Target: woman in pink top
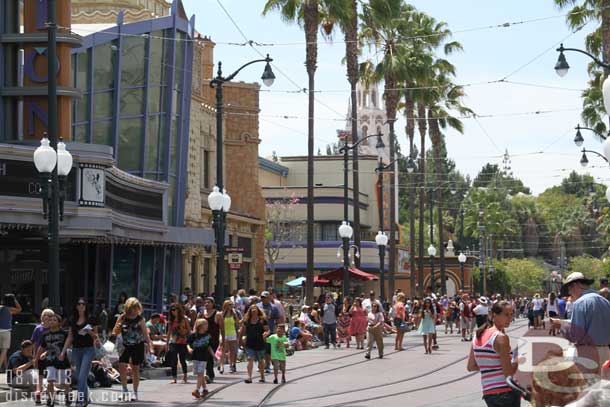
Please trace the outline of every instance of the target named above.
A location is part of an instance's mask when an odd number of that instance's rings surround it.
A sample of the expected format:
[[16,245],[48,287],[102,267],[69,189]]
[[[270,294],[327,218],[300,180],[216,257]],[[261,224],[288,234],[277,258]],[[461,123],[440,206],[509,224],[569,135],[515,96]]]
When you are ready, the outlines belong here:
[[362,306],[362,302],[361,298],[355,298],[352,306],[350,310],[351,317],[350,328],[350,334],[355,337],[356,341],[357,349],[364,349],[364,337],[366,333],[368,325],[367,316],[367,311]]
[[491,314],[491,320],[482,325],[477,331],[471,346],[467,367],[468,371],[480,371],[483,394],[483,398],[488,407],[520,407],[520,394],[507,385],[506,378],[514,375],[518,367],[518,363],[515,358],[511,358],[511,350],[509,337],[504,332],[512,320],[512,307],[508,301],[500,301],[492,305]]
[[404,334],[403,326],[404,328],[406,321],[405,297],[404,293],[399,293],[396,297],[396,303],[394,306],[395,315],[394,320],[394,325],[396,329],[395,348],[396,351],[403,351],[404,349],[402,346]]

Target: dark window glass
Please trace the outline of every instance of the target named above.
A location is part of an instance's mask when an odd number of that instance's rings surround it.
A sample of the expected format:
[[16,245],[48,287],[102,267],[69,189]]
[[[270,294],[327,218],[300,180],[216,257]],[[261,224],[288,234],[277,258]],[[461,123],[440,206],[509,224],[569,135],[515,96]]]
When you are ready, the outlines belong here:
[[112,127],[112,122],[108,120],[109,121],[96,122],[92,123],[93,129],[92,142],[95,144],[100,144],[104,145],[113,146]]
[[207,189],[210,188],[210,152],[204,149],[203,154],[203,176],[202,174],[203,181],[203,187]]
[[112,117],[113,109],[113,91],[98,93],[94,94],[94,104],[93,108],[94,114],[94,119],[108,118]]
[[155,251],[154,247],[142,247],[142,264],[140,272],[139,295],[138,297],[142,303],[153,303],[153,286],[154,278],[155,256]]
[[242,248],[244,249],[243,256],[244,257],[250,258],[252,255],[252,239],[250,238],[242,237],[238,237],[238,247]]
[[121,80],[122,86],[129,86],[144,85],[145,81],[146,53],[146,38],[138,36],[128,36],[123,38],[122,45]]
[[338,235],[338,226],[340,225],[333,223],[323,223],[319,226],[321,226],[322,234],[322,240],[327,241],[331,241],[340,240],[339,236]]
[[77,62],[76,83],[76,87],[81,89],[84,92],[88,90],[89,86],[89,77],[88,73],[89,57],[88,51],[77,54]]
[[164,99],[166,86],[160,87],[150,87],[148,95],[148,108],[149,114],[151,114],[165,111],[165,101]]
[[73,140],[76,142],[87,143],[88,141],[88,131],[89,125],[87,124],[82,124],[84,125],[75,126],[74,131]]
[[95,89],[108,89],[114,87],[114,68],[116,65],[116,44],[114,40],[113,42],[99,45],[93,49],[94,55],[94,61],[93,84]]
[[167,211],[168,211],[167,215],[169,225],[174,225],[175,220],[174,211],[175,193],[175,189],[176,177],[170,175],[169,180],[169,186],[167,192]]
[[171,63],[167,60],[168,46],[170,41],[161,39],[163,37],[165,37],[165,32],[160,30],[151,33],[151,44],[149,80],[150,84],[153,85],[165,84],[165,68]]
[[170,174],[177,174],[177,164],[178,144],[179,140],[178,133],[178,128],[180,117],[172,116],[171,128],[170,145]]
[[121,102],[120,109],[121,115],[140,115],[144,114],[144,88],[133,88],[129,89],[125,88],[121,88]]
[[[164,130],[165,116],[161,115],[149,116],[147,128],[147,144],[145,148],[145,171],[164,171],[163,163],[165,162],[164,156],[162,152],[167,151],[164,149],[165,141],[163,136]],[[158,159],[161,165],[157,168]],[[161,157],[158,156],[161,152]]]
[[82,98],[78,100],[78,98],[74,99],[74,109],[75,107],[74,117],[76,122],[83,122],[89,120],[89,106],[90,94],[84,94]]
[[186,42],[184,41],[186,37],[185,33],[180,32],[176,34],[179,40],[175,42],[176,47],[175,50],[174,80],[174,89],[181,91],[182,89],[182,81],[184,73],[185,61],[184,62],[185,52],[184,53]]
[[135,282],[137,262],[137,246],[118,246],[114,246],[114,251],[112,273],[112,294],[113,304],[115,304],[121,292],[126,292],[129,298],[135,294]]
[[141,157],[143,121],[140,117],[133,119],[121,119],[119,125],[119,136],[118,159],[118,167],[125,171],[141,171]]

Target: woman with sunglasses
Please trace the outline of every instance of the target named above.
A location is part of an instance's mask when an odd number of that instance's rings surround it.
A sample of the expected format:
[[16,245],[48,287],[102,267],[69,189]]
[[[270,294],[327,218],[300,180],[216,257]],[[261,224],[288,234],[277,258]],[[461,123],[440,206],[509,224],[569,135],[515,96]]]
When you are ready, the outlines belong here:
[[170,359],[170,364],[173,378],[171,384],[177,384],[177,366],[179,358],[183,374],[183,383],[187,383],[188,375],[186,358],[187,352],[187,342],[190,331],[190,324],[188,320],[185,316],[185,309],[183,305],[178,303],[174,303],[170,306],[169,323],[169,327],[166,340],[168,355]]
[[436,314],[430,297],[426,297],[424,301],[423,305],[419,314],[419,327],[417,333],[423,336],[423,340],[425,349],[425,354],[431,354],[432,352],[433,335],[435,332],[435,328]]
[[96,328],[96,323],[89,312],[86,300],[83,298],[79,298],[73,310],[72,320],[70,322],[70,328],[64,349],[72,347],[72,361],[75,368],[75,375],[77,379],[77,391],[76,406],[84,406],[89,404],[89,390],[87,384],[88,375],[91,369],[93,359],[95,355],[95,344],[98,339]]
[[226,300],[223,304],[222,311],[222,315],[224,322],[223,326],[221,327],[223,342],[220,344],[221,348],[221,354],[219,368],[220,373],[224,373],[224,363],[225,357],[228,353],[229,359],[230,373],[236,373],[237,338],[238,324],[240,319],[238,314],[234,307],[234,303],[230,300]]

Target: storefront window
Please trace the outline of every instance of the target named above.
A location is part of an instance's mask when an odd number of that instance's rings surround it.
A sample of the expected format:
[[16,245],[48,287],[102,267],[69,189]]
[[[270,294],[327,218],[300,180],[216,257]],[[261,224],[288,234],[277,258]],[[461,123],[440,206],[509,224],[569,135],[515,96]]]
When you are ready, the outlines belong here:
[[138,297],[142,303],[153,303],[154,272],[155,260],[155,251],[154,247],[143,247],[141,256],[142,262],[140,273],[139,286],[139,292]]
[[137,261],[137,247],[133,246],[113,246],[114,251],[112,273],[112,298],[114,305],[119,297],[120,293],[125,292],[130,297],[135,295],[135,288]]

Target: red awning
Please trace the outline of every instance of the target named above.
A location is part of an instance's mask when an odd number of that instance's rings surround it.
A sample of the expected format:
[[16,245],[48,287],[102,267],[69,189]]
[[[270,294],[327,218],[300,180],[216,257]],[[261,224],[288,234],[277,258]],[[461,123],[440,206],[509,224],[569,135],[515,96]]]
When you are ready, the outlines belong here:
[[321,278],[318,276],[314,276],[314,286],[327,286],[331,285],[331,281],[327,279]]
[[[364,281],[373,280],[377,280],[378,278],[377,276],[369,273],[367,273],[354,267],[349,269],[350,277],[357,280],[366,280]],[[343,276],[343,268],[338,268],[338,269],[325,273],[319,275],[318,277],[322,279],[333,280],[342,280]]]

